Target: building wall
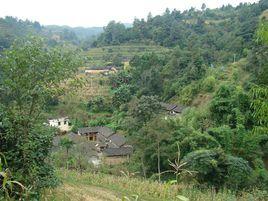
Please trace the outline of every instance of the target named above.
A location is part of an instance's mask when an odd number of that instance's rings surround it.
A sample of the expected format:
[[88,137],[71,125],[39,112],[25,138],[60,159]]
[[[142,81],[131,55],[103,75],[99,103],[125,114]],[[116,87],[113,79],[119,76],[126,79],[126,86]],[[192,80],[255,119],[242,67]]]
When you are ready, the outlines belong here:
[[86,134],[86,137],[88,141],[97,141],[97,133],[88,133],[90,134]]
[[114,156],[110,157],[104,157],[103,160],[104,164],[110,165],[114,165],[123,163],[127,161],[129,157],[127,156]]
[[68,118],[61,118],[57,119],[50,119],[49,121],[49,125],[53,127],[59,128],[60,130],[64,132],[65,131],[70,131],[72,127],[69,124],[70,122]]

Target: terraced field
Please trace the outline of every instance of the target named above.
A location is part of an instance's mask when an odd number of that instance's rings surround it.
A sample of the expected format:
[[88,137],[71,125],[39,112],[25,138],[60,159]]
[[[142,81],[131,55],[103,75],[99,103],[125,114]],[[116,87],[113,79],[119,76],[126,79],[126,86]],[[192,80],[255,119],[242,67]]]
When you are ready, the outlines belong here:
[[88,59],[87,65],[88,67],[105,65],[113,60],[114,57],[118,57],[122,60],[125,61],[129,61],[133,56],[137,55],[141,55],[145,53],[148,53],[153,52],[157,54],[164,54],[169,52],[170,50],[167,48],[159,46],[151,45],[140,45],[136,44],[134,45],[128,45],[112,46],[108,46],[97,48],[93,48],[87,52],[86,57],[87,55]]

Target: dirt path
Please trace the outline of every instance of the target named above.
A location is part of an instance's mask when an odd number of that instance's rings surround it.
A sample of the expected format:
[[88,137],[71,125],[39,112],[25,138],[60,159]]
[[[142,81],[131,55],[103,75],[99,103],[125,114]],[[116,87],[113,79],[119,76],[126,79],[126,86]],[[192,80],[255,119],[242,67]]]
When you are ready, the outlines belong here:
[[84,185],[85,186],[81,185],[78,186],[74,185],[65,184],[60,187],[59,188],[59,189],[64,195],[66,201],[70,200],[79,201],[119,201],[122,199],[120,199],[111,191],[99,187]]

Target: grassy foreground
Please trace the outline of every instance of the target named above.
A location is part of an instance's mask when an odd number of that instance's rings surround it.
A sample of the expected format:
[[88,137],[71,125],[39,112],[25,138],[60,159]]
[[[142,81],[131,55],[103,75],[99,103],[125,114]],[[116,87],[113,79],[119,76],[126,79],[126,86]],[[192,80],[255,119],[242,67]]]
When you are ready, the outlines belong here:
[[184,200],[177,197],[179,194],[191,200],[196,201],[205,201],[209,200],[218,201],[258,201],[263,201],[267,199],[264,194],[264,192],[258,191],[250,193],[242,193],[238,196],[229,191],[222,191],[216,194],[213,190],[207,190],[203,191],[191,187],[171,185],[167,183],[159,184],[158,182],[133,178],[122,176],[115,176],[98,173],[99,174],[89,173],[83,173],[82,175],[75,171],[59,170],[58,173],[62,183],[57,189],[47,189],[43,194],[42,200],[50,201],[75,200],[92,201],[127,200],[162,201]]

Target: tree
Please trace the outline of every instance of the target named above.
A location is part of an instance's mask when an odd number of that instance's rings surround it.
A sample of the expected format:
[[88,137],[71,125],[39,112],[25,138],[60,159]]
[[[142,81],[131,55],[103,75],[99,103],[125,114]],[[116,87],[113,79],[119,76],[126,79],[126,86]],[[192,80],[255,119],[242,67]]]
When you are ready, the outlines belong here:
[[151,119],[158,113],[160,112],[161,108],[160,102],[158,101],[158,97],[154,96],[142,96],[138,101],[131,112],[131,113],[135,119],[136,118],[138,122],[142,125],[143,125]]
[[124,84],[129,85],[132,79],[131,75],[126,71],[121,71],[117,73],[110,76],[109,78],[109,82],[112,86],[113,90],[115,88],[117,88]]
[[[146,134],[145,138],[151,139],[152,143],[149,145],[154,147],[153,149],[155,150],[151,157],[155,157],[154,156],[156,152],[157,160],[157,167],[158,177],[158,181],[161,182],[161,154],[162,148],[161,150],[161,145],[163,142],[164,141],[170,137],[169,126],[167,120],[163,119],[156,118],[151,121],[143,128],[145,132],[144,133]],[[150,161],[147,162],[151,163]],[[146,153],[146,148],[145,151]]]
[[184,138],[179,144],[181,148],[182,157],[189,153],[197,150],[206,149],[213,149],[220,148],[220,145],[215,138],[205,133],[200,133],[196,132],[191,135],[187,137]]
[[226,123],[228,114],[230,114],[234,106],[234,102],[232,98],[234,91],[234,87],[230,85],[223,85],[217,90],[216,94],[211,102],[210,109],[212,116],[216,121],[218,123]]
[[268,127],[268,101],[267,103],[268,97],[268,92],[267,88],[258,86],[256,86],[252,88],[250,93],[252,100],[252,104],[251,106],[253,110],[253,117],[255,121],[255,124],[254,131],[260,135],[266,135],[267,137]]
[[122,85],[114,91],[114,94],[112,99],[113,103],[116,107],[118,107],[123,104],[128,102],[129,100],[130,102],[131,96],[131,92],[130,87],[131,86],[123,84],[125,85]]
[[201,7],[201,8],[203,12],[206,8],[206,4],[204,2]]
[[98,97],[95,97],[89,100],[87,105],[88,109],[92,112],[96,112],[105,111],[107,109],[106,106],[104,98],[100,96],[96,96]]
[[40,38],[30,38],[24,40],[16,41],[12,47],[1,54],[0,65],[0,111],[4,111],[0,114],[2,122],[0,131],[1,145],[1,150],[5,155],[11,171],[15,173],[14,176],[18,181],[23,183],[26,187],[31,186],[32,191],[36,191],[34,195],[38,196],[41,189],[58,184],[52,166],[47,162],[50,156],[50,151],[55,130],[48,128],[43,125],[43,112],[49,97],[59,95],[61,91],[60,84],[74,73],[79,63],[75,55],[72,51],[59,49],[55,48],[49,49]]
[[234,143],[233,138],[235,137],[233,132],[231,128],[228,126],[225,125],[220,127],[214,128],[209,128],[208,130],[208,134],[212,136],[218,141],[221,146],[225,151],[227,153],[231,153],[231,152],[233,149],[233,145]]
[[232,156],[228,155],[227,158],[227,173],[228,173],[225,181],[225,185],[229,187],[228,188],[235,190],[240,190],[245,188],[249,186],[249,181],[252,173],[252,169],[249,165],[249,163],[242,158]]

